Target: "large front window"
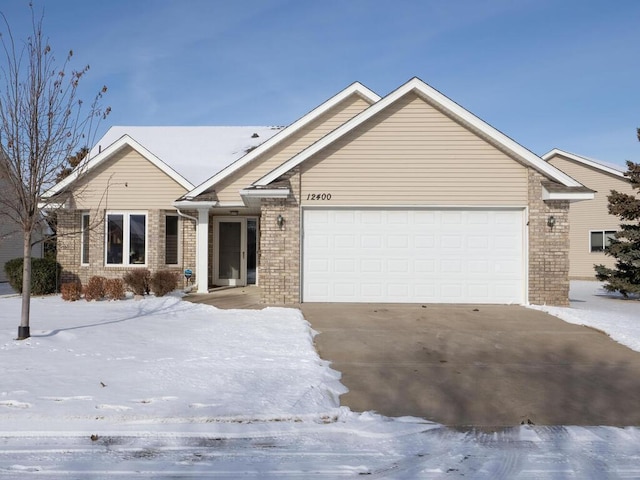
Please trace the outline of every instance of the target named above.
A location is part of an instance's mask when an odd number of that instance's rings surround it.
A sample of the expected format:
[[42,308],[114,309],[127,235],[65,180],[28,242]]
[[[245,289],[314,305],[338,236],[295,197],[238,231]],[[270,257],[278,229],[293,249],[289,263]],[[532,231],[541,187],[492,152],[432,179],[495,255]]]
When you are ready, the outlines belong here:
[[146,228],[146,213],[137,213],[114,212],[107,213],[106,238],[106,265],[142,265],[146,264],[146,241],[147,237]]

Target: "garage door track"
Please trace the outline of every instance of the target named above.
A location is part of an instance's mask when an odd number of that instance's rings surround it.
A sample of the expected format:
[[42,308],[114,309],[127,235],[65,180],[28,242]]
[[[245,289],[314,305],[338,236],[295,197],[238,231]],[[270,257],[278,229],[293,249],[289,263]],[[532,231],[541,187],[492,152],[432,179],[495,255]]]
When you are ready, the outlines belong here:
[[320,334],[315,339],[321,357],[332,362],[332,367],[343,374],[342,382],[349,390],[340,401],[355,411],[373,410],[388,416],[418,416],[451,426],[506,426],[529,422],[550,425],[640,425],[640,354],[614,342],[602,332],[566,323],[545,313],[518,306],[322,304],[307,303],[300,305],[305,317]]

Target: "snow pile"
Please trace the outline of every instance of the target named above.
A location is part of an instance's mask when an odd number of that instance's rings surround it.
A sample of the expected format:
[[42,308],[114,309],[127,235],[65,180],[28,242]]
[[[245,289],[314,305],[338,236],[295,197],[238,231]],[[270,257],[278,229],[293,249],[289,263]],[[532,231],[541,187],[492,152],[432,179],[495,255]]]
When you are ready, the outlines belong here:
[[531,308],[537,309],[558,317],[570,323],[592,327],[604,331],[614,340],[636,351],[640,351],[640,299],[634,298],[624,299],[618,294],[608,292],[602,288],[602,283],[593,281],[571,281],[570,297],[571,307],[567,308],[546,306],[531,306]]

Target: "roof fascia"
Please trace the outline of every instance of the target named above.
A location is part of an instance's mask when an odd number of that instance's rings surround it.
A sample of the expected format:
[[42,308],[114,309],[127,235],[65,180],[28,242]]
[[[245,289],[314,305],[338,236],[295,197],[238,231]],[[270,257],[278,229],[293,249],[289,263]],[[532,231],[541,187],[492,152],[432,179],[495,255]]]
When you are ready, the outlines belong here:
[[60,192],[81,176],[94,169],[105,162],[113,155],[128,145],[188,191],[193,188],[193,184],[160,159],[131,137],[125,134],[106,148],[96,156],[90,159],[77,168],[67,177],[43,194],[43,198],[48,198]]
[[172,206],[179,208],[193,209],[204,208],[210,208],[215,207],[219,205],[219,201],[207,201],[185,200],[177,200],[172,203]]
[[546,162],[539,157],[456,103],[415,76],[406,83],[382,99],[289,160],[254,183],[257,186],[265,186],[343,136],[392,104],[408,93],[413,91],[426,98],[452,117],[456,118],[490,138],[505,149],[548,177],[566,186],[582,186],[578,182]]
[[555,156],[562,156],[568,159],[585,165],[621,178],[628,180],[622,171],[617,170],[608,166],[601,164],[594,160],[556,148],[544,154],[542,157],[547,162]]
[[285,140],[305,126],[345,99],[354,94],[358,94],[370,102],[374,103],[380,100],[380,96],[365,86],[358,82],[354,83],[329,99],[275,135],[241,158],[231,164],[189,192],[186,196],[195,197],[203,193],[214,185],[243,167],[262,154]]
[[543,186],[542,189],[542,200],[567,200],[571,201],[592,200],[595,198],[595,194],[593,191],[589,192],[551,192]]
[[239,192],[246,207],[260,207],[262,198],[267,198],[286,199],[289,195],[291,191],[287,188],[283,188],[279,189],[244,189]]
[[287,198],[291,191],[287,188],[283,188],[281,189],[244,189],[239,192],[242,197],[265,198]]

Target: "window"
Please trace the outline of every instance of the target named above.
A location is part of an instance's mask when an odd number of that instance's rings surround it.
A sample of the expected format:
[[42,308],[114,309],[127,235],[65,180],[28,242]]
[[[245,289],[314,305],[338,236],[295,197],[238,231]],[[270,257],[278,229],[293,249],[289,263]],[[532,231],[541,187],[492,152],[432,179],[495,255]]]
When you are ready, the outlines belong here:
[[107,265],[146,265],[146,214],[142,213],[107,213],[106,232],[106,261]]
[[89,265],[89,246],[90,224],[90,216],[87,212],[82,214],[81,232],[81,265]]
[[590,231],[590,252],[602,252],[606,250],[610,245],[611,239],[615,238],[615,231]]
[[165,264],[170,265],[178,264],[178,216],[167,214],[165,218]]

